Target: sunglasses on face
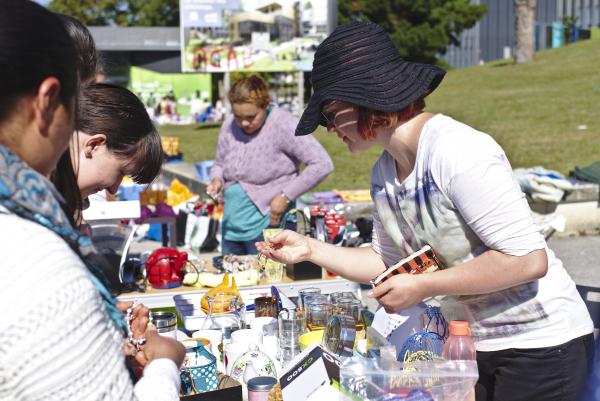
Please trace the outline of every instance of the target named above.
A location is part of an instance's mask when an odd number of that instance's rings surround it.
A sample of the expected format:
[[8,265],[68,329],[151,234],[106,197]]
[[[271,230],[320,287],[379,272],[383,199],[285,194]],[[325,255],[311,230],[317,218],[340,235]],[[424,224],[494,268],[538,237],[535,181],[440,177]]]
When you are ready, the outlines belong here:
[[323,119],[322,123],[324,123],[323,125],[327,128],[336,126],[335,125],[335,120],[337,113],[336,111],[328,111],[330,112],[321,111],[321,116],[322,114]]

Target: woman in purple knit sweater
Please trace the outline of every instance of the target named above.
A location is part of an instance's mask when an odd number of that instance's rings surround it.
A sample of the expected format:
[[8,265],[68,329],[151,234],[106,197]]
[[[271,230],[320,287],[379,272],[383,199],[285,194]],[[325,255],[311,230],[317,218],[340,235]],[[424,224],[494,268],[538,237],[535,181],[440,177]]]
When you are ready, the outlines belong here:
[[[235,82],[228,94],[234,116],[229,116],[222,125],[218,141],[215,161],[210,173],[211,180],[206,191],[213,196],[222,194],[224,201],[224,211],[222,225],[222,253],[241,255],[258,253],[254,243],[262,240],[262,230],[270,226],[278,226],[285,211],[297,197],[313,188],[332,172],[333,164],[327,153],[314,137],[294,135],[298,119],[287,111],[271,104],[267,86],[259,76],[254,75]],[[306,166],[300,171],[300,165]]]

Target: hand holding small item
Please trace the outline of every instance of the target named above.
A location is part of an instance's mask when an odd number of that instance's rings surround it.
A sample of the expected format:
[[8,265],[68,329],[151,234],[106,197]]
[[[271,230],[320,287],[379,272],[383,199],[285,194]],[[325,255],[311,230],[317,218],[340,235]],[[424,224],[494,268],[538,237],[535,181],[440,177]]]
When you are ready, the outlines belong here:
[[399,274],[392,277],[378,285],[368,293],[369,298],[374,298],[382,305],[386,312],[391,313],[396,313],[409,308],[417,304],[427,297],[421,284],[422,275],[414,274]]
[[221,179],[217,178],[213,178],[208,185],[206,189],[206,193],[213,199],[217,199],[221,194],[223,190],[223,182]]
[[[126,313],[126,318],[131,331],[132,338],[138,339],[142,339],[146,337],[146,330],[149,320],[149,309],[142,304],[135,304],[131,301],[127,302],[118,302],[117,307],[121,312]],[[136,362],[143,367],[148,362],[143,352],[144,344],[133,344],[128,337],[125,341],[125,356],[133,356]]]
[[268,241],[261,242],[257,242],[256,245],[261,255],[281,263],[290,264],[310,259],[311,249],[308,237],[302,235],[290,230],[285,230]]
[[185,357],[185,347],[179,342],[173,338],[159,335],[154,324],[149,324],[146,330],[146,343],[143,352],[147,359],[148,363],[156,359],[166,358],[171,360],[176,364],[178,368],[181,367]]

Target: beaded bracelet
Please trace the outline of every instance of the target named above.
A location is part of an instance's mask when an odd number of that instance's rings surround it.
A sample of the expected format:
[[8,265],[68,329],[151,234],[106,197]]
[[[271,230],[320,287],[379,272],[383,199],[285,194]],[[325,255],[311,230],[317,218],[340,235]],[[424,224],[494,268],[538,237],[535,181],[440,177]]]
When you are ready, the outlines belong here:
[[134,338],[131,326],[132,316],[133,311],[139,304],[136,299],[131,307],[127,309],[125,318],[127,329],[127,334],[129,343],[134,346],[136,350],[139,350],[141,345],[142,347],[146,342],[146,338],[142,337],[138,339]]

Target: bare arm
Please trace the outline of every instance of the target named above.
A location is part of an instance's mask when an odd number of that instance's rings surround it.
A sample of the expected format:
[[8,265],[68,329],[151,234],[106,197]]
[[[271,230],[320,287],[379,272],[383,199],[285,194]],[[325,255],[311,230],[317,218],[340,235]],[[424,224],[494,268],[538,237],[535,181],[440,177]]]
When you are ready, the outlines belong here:
[[426,296],[430,296],[442,294],[449,295],[469,295],[480,294],[498,291],[538,279],[546,275],[548,264],[547,255],[545,249],[540,249],[523,256],[512,256],[493,250],[489,250],[468,262],[454,268],[438,272],[440,276],[435,278],[424,275],[423,284],[426,289]]
[[384,306],[387,311],[399,311],[414,305],[425,298],[438,295],[471,295],[487,293],[498,291],[541,278],[546,274],[548,265],[547,256],[545,249],[539,249],[522,256],[512,256],[493,250],[489,250],[475,258],[461,265],[432,273],[416,275],[396,275],[371,291],[370,296],[375,298]]
[[310,238],[309,243],[312,250],[310,260],[314,263],[349,280],[357,282],[367,283],[373,278],[384,271],[386,268],[380,256],[374,252],[371,247],[353,248],[346,248],[332,245]]
[[257,247],[265,256],[281,262],[289,264],[304,261],[310,261],[330,271],[350,280],[360,282],[367,282],[372,278],[385,270],[385,266],[380,256],[373,251],[371,247],[359,248],[349,248],[339,247],[310,238],[289,230],[285,230],[268,242],[257,243]]

